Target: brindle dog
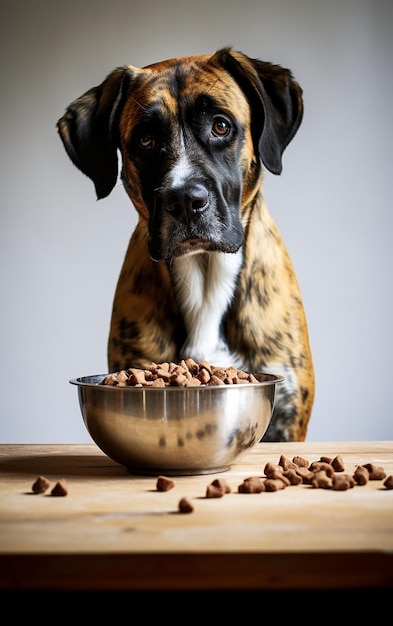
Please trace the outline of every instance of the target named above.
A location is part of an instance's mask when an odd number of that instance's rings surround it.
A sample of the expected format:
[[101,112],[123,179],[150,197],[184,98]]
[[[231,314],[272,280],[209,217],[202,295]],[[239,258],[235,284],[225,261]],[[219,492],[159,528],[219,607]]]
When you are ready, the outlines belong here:
[[302,90],[288,70],[225,47],[214,54],[170,59],[141,68],[128,65],[116,69],[101,83],[74,101],[57,124],[60,135],[71,161],[94,182],[98,199],[108,196],[118,179],[118,152],[122,160],[121,178],[125,189],[140,217],[129,244],[115,294],[108,346],[109,371],[192,357],[197,361],[206,360],[215,365],[233,366],[254,372],[264,371],[283,374],[286,380],[278,385],[274,413],[264,441],[304,441],[314,399],[314,373],[306,320],[300,290],[290,257],[265,203],[263,192],[264,167],[274,174],[281,174],[283,152],[300,127],[303,114]]

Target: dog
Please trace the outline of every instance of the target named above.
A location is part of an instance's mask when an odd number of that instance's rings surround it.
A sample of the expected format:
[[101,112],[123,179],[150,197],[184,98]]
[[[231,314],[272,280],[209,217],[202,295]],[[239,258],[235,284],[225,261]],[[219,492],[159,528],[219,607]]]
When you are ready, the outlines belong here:
[[110,373],[131,367],[145,368],[153,362],[176,362],[189,357],[216,365],[233,366],[251,372],[281,373],[285,380],[278,385],[272,419],[262,441],[305,441],[314,399],[315,378],[306,317],[298,283],[288,251],[266,205],[263,193],[264,169],[278,176],[282,171],[282,154],[294,137],[303,119],[303,92],[290,70],[225,47],[212,54],[173,58],[139,68],[128,64],[111,72],[100,85],[92,88],[71,103],[56,126],[66,151],[74,165],[93,181],[98,199],[107,198],[121,175],[123,186],[139,216],[127,250],[115,292],[108,342],[108,364]]

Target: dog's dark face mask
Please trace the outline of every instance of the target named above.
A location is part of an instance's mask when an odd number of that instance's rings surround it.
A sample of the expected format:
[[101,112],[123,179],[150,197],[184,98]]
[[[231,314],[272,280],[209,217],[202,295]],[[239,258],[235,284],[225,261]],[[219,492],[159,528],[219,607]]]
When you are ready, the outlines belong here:
[[123,184],[136,209],[148,222],[150,256],[156,261],[195,252],[206,251],[236,252],[243,243],[246,205],[259,187],[262,162],[273,173],[280,174],[282,153],[300,125],[302,114],[301,90],[288,70],[224,49],[211,56],[186,57],[155,64],[142,69],[127,65],[112,72],[102,84],[92,89],[72,103],[58,124],[59,132],[70,158],[95,183],[98,199],[107,196],[117,181],[118,170],[117,153],[121,151]]
[[244,235],[240,217],[244,173],[242,169],[242,150],[245,140],[245,130],[228,105],[224,107],[211,96],[196,91],[193,73],[183,76],[181,66],[171,77],[171,90],[167,90],[168,78],[163,76],[154,81],[154,89],[149,80],[143,82],[136,88],[137,102],[128,101],[120,122],[122,128],[123,119],[137,119],[136,123],[131,124],[122,143],[123,163],[122,178],[125,187],[132,200],[137,189],[148,212],[149,238],[149,253],[153,259],[159,260],[194,252],[209,251],[236,252],[242,244]]

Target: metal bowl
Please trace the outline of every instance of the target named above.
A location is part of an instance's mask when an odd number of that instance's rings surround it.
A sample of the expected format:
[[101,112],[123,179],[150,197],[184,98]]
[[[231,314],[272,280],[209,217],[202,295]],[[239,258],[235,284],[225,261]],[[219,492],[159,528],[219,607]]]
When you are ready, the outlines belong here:
[[133,473],[176,475],[208,474],[228,470],[234,462],[262,438],[267,429],[272,415],[276,392],[276,384],[284,380],[284,376],[262,373],[253,374],[259,382],[228,385],[203,385],[196,387],[114,387],[100,384],[105,375],[94,375],[70,379],[70,383],[77,386],[80,408],[85,425],[92,439],[106,455]]

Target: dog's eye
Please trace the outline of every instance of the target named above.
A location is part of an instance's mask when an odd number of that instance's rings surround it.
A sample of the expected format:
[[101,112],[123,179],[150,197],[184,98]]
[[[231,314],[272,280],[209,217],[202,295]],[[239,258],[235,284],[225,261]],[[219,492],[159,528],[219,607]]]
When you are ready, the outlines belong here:
[[155,145],[154,135],[147,133],[142,135],[141,136],[139,140],[139,145],[144,149],[153,149]]
[[213,134],[219,137],[222,137],[227,136],[231,129],[230,125],[225,119],[221,117],[217,117],[214,121],[212,126],[212,130]]

